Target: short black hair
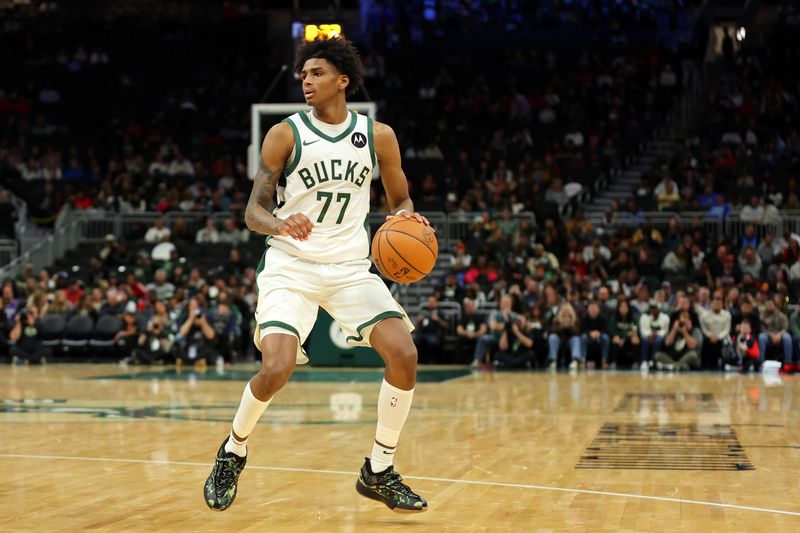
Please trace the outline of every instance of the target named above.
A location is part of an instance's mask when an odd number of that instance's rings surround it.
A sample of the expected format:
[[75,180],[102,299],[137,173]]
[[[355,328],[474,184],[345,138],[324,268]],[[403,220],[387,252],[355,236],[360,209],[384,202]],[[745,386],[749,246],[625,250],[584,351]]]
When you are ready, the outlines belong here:
[[354,95],[363,84],[363,70],[360,57],[352,42],[342,37],[320,38],[306,42],[298,47],[295,59],[294,72],[299,74],[307,60],[314,58],[319,58],[327,60],[342,74],[348,76],[349,83],[346,89],[346,98]]

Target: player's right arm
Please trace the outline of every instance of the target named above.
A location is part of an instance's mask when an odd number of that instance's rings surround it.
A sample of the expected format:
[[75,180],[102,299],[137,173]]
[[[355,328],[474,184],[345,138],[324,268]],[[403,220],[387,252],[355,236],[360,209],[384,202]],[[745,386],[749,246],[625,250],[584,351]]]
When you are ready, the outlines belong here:
[[245,212],[245,222],[249,230],[266,235],[277,235],[288,236],[298,240],[306,240],[311,232],[313,225],[306,215],[297,212],[282,220],[272,215],[272,204],[278,181],[286,163],[293,149],[294,139],[291,127],[284,121],[271,127],[265,138],[262,147],[260,164],[255,176],[253,187]]

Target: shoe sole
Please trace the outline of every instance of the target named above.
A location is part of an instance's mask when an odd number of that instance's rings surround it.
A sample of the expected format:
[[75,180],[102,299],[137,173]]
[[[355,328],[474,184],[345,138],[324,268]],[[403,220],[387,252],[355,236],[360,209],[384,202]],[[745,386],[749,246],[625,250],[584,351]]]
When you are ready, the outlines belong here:
[[400,507],[394,502],[386,500],[364,485],[360,479],[358,479],[356,485],[356,489],[358,493],[366,497],[383,503],[394,512],[404,514],[415,514],[427,511],[427,506],[420,508],[410,508]]

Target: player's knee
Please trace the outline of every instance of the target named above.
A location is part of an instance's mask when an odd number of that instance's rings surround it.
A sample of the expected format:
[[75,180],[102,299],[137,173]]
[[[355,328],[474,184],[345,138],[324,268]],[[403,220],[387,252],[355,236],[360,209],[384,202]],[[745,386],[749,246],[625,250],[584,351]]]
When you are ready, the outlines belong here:
[[274,379],[279,379],[284,378],[288,380],[294,370],[296,357],[294,353],[285,352],[280,354],[276,353],[267,355],[263,360],[260,372],[264,373]]
[[291,376],[296,363],[296,344],[284,342],[267,342],[263,343],[264,352],[262,359],[262,365],[259,371],[259,382],[264,383],[268,393],[275,393],[286,384]]
[[397,347],[393,350],[390,356],[395,364],[413,366],[417,364],[418,354],[416,346],[412,343],[404,344]]

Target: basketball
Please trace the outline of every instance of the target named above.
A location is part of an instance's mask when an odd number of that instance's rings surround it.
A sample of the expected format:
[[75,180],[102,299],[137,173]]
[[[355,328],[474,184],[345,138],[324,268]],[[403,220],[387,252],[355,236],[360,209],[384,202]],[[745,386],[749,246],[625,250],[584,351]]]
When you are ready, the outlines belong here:
[[383,224],[374,235],[372,242],[372,259],[379,272],[386,278],[401,283],[411,283],[421,280],[434,268],[438,255],[438,243],[433,229],[420,223],[414,219],[400,218],[394,218]]

